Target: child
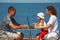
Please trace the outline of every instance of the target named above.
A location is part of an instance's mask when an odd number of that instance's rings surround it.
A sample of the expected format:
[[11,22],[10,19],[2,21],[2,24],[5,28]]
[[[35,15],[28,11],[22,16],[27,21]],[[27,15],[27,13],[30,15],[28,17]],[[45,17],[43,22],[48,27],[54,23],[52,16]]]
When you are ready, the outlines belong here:
[[[42,13],[38,13],[37,15],[37,19],[38,19],[40,23],[39,24],[35,23],[33,24],[34,28],[39,28],[41,26],[46,26],[44,15],[44,13],[40,12]],[[48,32],[48,30],[46,29],[40,29],[42,30],[41,33],[37,34],[36,40],[42,40],[42,39]]]

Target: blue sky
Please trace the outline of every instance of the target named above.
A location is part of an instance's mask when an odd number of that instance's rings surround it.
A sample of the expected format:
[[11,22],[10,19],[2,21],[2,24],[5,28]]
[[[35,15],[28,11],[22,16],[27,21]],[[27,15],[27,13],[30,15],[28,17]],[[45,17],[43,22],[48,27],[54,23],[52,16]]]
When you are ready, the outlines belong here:
[[1,2],[6,3],[60,3],[60,0],[0,0],[0,3],[3,3]]

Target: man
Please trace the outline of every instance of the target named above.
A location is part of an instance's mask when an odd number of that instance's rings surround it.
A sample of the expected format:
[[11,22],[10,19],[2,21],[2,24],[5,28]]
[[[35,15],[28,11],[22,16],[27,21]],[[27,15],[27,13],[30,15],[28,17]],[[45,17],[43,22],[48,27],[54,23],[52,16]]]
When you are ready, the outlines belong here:
[[1,26],[3,28],[1,28],[4,32],[5,30],[5,34],[6,33],[8,37],[12,37],[16,39],[17,40],[23,40],[23,34],[21,32],[20,34],[14,33],[11,31],[11,27],[13,29],[20,29],[24,28],[24,29],[28,27],[28,25],[24,25],[18,24],[17,23],[14,19],[13,17],[14,17],[16,13],[16,9],[14,7],[10,6],[8,9],[8,13],[7,17],[4,18]]

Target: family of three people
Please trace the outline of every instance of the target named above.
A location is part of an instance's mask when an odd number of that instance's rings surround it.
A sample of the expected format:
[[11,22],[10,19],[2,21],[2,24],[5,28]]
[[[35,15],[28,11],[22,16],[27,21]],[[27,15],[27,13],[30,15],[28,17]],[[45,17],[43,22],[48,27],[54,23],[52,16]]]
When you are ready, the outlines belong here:
[[[46,7],[46,12],[48,16],[50,16],[50,18],[47,24],[45,23],[45,17],[44,17],[44,13],[41,12],[37,14],[37,18],[39,20],[40,23],[39,24],[35,23],[33,25],[34,28],[38,28],[42,30],[40,33],[36,35],[36,40],[42,40],[43,38],[46,35],[48,40],[49,40],[49,38],[54,38],[56,40],[58,39],[58,33],[59,33],[59,30],[58,30],[58,20],[57,20],[57,13],[55,9],[53,6],[48,6],[48,7]],[[18,24],[13,17],[15,16],[16,13],[16,9],[15,8],[11,6],[11,7],[8,8],[8,15],[3,20],[2,24],[1,24],[2,26],[1,26],[2,28],[1,28],[3,31],[5,31],[6,34],[7,34],[8,37],[12,37],[15,38],[15,40],[23,40],[23,37],[24,37],[23,33],[20,33],[18,34],[18,33],[14,33],[14,32],[12,32],[11,28],[15,30],[15,29],[25,29],[25,28],[28,28],[29,26],[25,24],[22,25],[22,24]],[[53,40],[53,39],[50,39],[50,40]],[[14,40],[14,39],[13,39]]]

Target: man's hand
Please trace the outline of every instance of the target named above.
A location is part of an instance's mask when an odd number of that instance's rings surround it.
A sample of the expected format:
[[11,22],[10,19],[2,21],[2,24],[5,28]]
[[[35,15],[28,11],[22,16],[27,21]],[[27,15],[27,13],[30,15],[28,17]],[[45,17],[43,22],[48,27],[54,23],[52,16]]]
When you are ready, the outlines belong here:
[[24,25],[20,25],[21,30],[22,29],[26,29],[30,27],[29,26],[25,24]]

